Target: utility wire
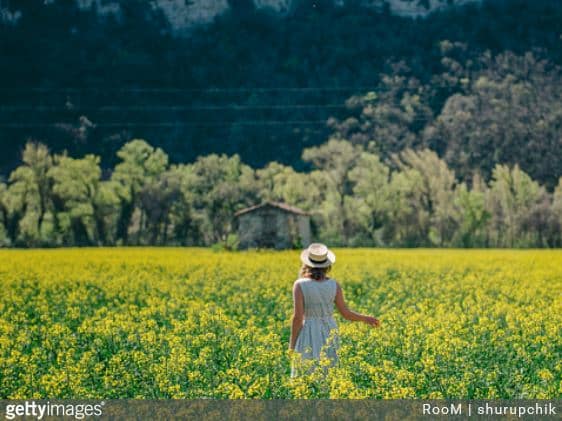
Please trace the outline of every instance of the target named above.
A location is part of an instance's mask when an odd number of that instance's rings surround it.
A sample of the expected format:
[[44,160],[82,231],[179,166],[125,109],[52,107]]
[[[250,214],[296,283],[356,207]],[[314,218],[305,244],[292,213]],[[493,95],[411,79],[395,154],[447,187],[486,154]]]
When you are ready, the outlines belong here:
[[[254,126],[265,125],[311,125],[326,124],[326,120],[312,120],[290,121],[273,121],[255,121],[211,122],[163,122],[159,123],[129,122],[105,123],[93,124],[94,127],[179,127],[183,126],[192,127],[206,127],[240,125]],[[0,127],[5,128],[17,128],[74,126],[77,123],[59,123],[26,123],[22,124],[14,123],[0,123]]]
[[320,92],[329,91],[342,92],[355,90],[368,91],[382,91],[381,87],[372,87],[364,86],[362,87],[272,87],[268,88],[264,87],[256,88],[128,88],[96,87],[83,87],[79,88],[71,87],[66,87],[62,88],[58,87],[48,88],[34,87],[28,88],[0,87],[0,91],[23,92],[79,92],[91,91],[100,92],[104,91],[117,92],[147,92],[162,93],[185,92],[209,92],[213,93],[236,92],[279,92],[283,91],[288,92]]
[[[250,120],[246,121],[227,121],[205,122],[183,122],[179,121],[175,122],[123,122],[101,123],[92,123],[92,127],[183,127],[213,127],[242,125],[247,126],[287,125],[323,125],[328,124],[326,120]],[[74,127],[78,123],[59,122],[54,123],[0,123],[0,128],[21,128],[44,127],[63,127],[67,126]],[[427,121],[432,120],[429,118],[415,118],[408,121]]]
[[[240,93],[267,92],[347,92],[352,91],[375,92],[388,92],[392,90],[378,86],[366,86],[314,87],[260,87],[220,88],[157,88],[129,87],[125,88],[105,87],[95,87],[89,86],[87,87],[51,87],[53,88],[37,87],[22,88],[16,87],[0,87],[0,91],[13,92],[62,92],[67,93],[96,92],[133,92],[162,93],[190,92],[193,93]],[[449,84],[438,84],[434,83],[430,86],[437,87],[453,87]]]
[[170,111],[193,110],[191,111],[206,110],[243,110],[294,109],[302,109],[315,108],[323,109],[327,108],[334,109],[347,108],[345,104],[298,104],[294,105],[248,105],[208,106],[170,106],[164,105],[150,106],[106,105],[97,107],[91,106],[86,107],[78,106],[72,106],[68,107],[62,106],[0,106],[0,111],[92,111],[118,111],[122,110],[141,111],[166,110]]
[[[0,105],[0,112],[23,111],[37,111],[41,112],[50,111],[97,111],[167,111],[194,111],[217,110],[278,110],[301,109],[345,109],[354,107],[349,107],[344,103],[333,103],[329,104],[283,104],[261,105],[242,105],[238,104],[224,105],[122,105],[81,106],[72,104],[67,106],[57,105],[4,105]],[[385,102],[380,105],[385,105],[398,107],[404,105],[400,102]]]

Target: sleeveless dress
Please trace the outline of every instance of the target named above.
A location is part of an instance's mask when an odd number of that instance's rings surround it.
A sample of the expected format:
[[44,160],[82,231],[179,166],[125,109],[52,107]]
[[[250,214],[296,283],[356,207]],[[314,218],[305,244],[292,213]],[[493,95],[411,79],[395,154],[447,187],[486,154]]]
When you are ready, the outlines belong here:
[[[340,343],[336,321],[333,317],[334,307],[334,302],[336,294],[336,284],[335,280],[329,278],[321,281],[317,281],[309,278],[300,278],[294,282],[299,284],[304,297],[304,322],[295,343],[295,351],[299,353],[303,359],[309,359],[319,360],[321,356],[321,352],[329,358],[332,366],[336,364],[338,360],[337,353]],[[299,374],[299,370],[293,361],[291,369],[291,377],[295,377]]]

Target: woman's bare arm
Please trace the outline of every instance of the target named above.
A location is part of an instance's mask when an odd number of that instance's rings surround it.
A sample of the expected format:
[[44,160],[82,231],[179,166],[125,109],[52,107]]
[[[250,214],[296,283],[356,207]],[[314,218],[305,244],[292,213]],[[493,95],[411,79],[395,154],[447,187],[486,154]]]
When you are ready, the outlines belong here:
[[293,289],[293,294],[294,310],[292,320],[291,333],[289,349],[294,349],[297,339],[303,324],[304,316],[304,297],[301,289],[299,284],[295,282]]
[[340,283],[335,282],[337,287],[336,292],[335,303],[338,310],[343,317],[348,320],[353,321],[361,321],[375,327],[379,326],[380,323],[379,320],[374,317],[358,313],[351,310],[347,307],[343,294],[343,292],[339,284]]

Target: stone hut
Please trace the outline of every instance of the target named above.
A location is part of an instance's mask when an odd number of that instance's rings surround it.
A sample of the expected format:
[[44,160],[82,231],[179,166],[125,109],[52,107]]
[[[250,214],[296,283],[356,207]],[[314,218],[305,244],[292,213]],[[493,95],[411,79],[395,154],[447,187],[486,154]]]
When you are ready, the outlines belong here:
[[272,248],[279,249],[297,247],[306,247],[310,241],[310,214],[298,208],[283,203],[268,201],[261,204],[242,209],[235,213],[237,229],[240,243],[238,248]]

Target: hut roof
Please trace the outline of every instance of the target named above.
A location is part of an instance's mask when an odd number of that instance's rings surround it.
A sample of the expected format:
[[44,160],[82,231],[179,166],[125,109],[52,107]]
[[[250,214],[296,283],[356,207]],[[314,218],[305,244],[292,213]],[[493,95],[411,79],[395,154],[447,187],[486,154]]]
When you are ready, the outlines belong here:
[[296,207],[288,205],[284,203],[271,201],[265,201],[265,202],[239,210],[234,215],[236,217],[243,214],[257,210],[266,206],[270,206],[275,207],[284,211],[300,215],[304,215],[307,216],[311,214],[302,210]]

